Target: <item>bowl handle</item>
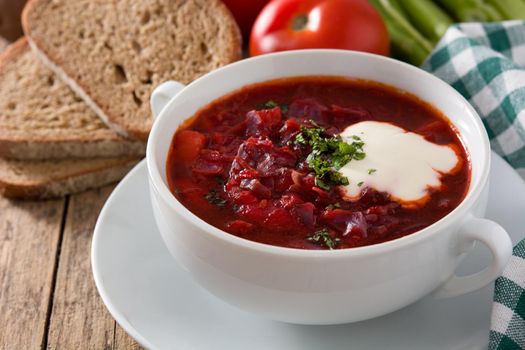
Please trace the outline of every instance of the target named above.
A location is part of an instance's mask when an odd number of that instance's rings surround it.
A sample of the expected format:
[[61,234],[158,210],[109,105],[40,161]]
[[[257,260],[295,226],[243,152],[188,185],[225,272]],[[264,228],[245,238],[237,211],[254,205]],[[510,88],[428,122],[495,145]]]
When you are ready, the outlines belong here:
[[161,113],[164,108],[172,98],[176,96],[181,90],[185,88],[184,84],[174,81],[166,81],[155,88],[151,95],[150,102],[150,106],[153,113],[153,118],[155,119]]
[[453,297],[474,291],[481,288],[495,280],[502,272],[512,254],[512,242],[506,231],[498,224],[489,220],[470,216],[459,230],[460,253],[464,253],[470,247],[474,241],[479,241],[488,247],[493,257],[491,265],[479,272],[466,276],[461,276],[454,275],[439,288],[434,292],[434,296],[438,298]]

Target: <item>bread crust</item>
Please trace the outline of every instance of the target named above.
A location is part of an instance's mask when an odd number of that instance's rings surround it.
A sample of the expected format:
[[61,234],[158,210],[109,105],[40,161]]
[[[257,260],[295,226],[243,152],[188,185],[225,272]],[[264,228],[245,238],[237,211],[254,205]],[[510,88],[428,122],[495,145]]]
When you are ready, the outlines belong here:
[[86,169],[66,175],[57,175],[51,178],[46,181],[34,182],[29,181],[16,183],[8,180],[0,172],[0,194],[7,198],[16,199],[30,199],[37,200],[55,198],[107,185],[118,181],[140,160],[136,158],[121,158],[121,159],[96,166],[90,169]]
[[[122,136],[135,138],[141,140],[147,140],[150,130],[139,127],[135,127],[132,123],[130,124],[104,107],[104,101],[101,101],[94,92],[95,87],[91,86],[85,82],[78,79],[71,79],[74,75],[70,69],[45,42],[34,36],[31,27],[31,15],[39,5],[49,0],[30,0],[23,11],[22,18],[22,24],[25,33],[29,38],[30,45],[37,52],[44,63],[52,70],[82,98],[97,114],[106,125]],[[224,18],[230,38],[227,49],[226,57],[224,59],[225,63],[230,63],[240,59],[242,56],[242,39],[240,31],[231,13],[225,5],[219,0],[208,0],[208,4],[216,10],[217,16]]]

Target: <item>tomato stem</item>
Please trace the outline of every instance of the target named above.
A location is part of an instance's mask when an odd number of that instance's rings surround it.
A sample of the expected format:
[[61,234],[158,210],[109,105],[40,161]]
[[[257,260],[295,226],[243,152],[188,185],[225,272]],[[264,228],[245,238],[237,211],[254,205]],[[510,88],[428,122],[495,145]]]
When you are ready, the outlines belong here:
[[308,21],[308,16],[306,15],[300,15],[295,17],[294,17],[291,24],[291,28],[296,31],[299,31],[305,29],[307,25]]

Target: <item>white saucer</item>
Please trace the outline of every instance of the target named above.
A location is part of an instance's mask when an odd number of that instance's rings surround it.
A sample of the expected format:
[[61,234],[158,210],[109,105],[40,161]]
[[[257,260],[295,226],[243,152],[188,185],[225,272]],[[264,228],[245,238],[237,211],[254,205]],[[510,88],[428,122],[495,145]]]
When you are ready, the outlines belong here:
[[[114,191],[104,206],[97,223],[92,244],[92,263],[94,278],[100,295],[112,315],[123,328],[142,345],[150,349],[213,350],[249,350],[270,349],[274,350],[363,349],[482,349],[487,347],[493,285],[474,293],[450,299],[438,300],[428,297],[402,310],[383,317],[359,323],[336,326],[300,326],[268,321],[229,306],[199,287],[168,253],[157,230],[151,213],[145,162],[141,162],[126,177]],[[513,169],[494,154],[491,176],[490,202],[487,216],[505,226],[515,243],[525,236],[525,184]],[[463,274],[482,269],[490,258],[486,249],[478,246],[465,260],[460,270]]]

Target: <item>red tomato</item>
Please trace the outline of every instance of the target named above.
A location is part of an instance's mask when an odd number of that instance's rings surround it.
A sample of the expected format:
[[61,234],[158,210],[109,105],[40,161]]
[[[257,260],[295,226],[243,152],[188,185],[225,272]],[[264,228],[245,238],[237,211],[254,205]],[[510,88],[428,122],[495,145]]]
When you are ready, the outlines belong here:
[[248,39],[254,22],[258,15],[262,9],[270,0],[222,0],[232,13],[236,20],[240,28],[244,38]]
[[254,56],[272,52],[298,49],[317,48],[324,48],[345,49],[362,51],[385,55],[389,54],[389,39],[387,30],[379,14],[367,0],[272,0],[262,11],[255,23],[250,38],[250,55]]

